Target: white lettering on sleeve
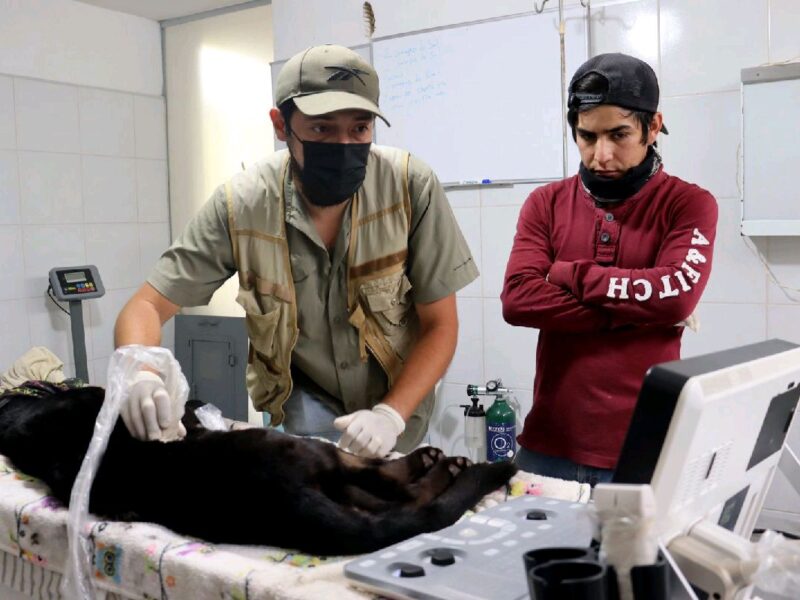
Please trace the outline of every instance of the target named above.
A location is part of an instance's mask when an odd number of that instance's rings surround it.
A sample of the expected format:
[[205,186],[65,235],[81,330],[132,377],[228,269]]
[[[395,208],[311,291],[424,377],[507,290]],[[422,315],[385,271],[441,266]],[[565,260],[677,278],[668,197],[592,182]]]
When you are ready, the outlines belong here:
[[638,301],[645,301],[651,298],[652,292],[652,284],[648,280],[644,279],[637,279],[633,281],[632,287],[639,285],[641,285],[643,289],[642,293],[634,292],[634,298]]
[[614,277],[610,277],[609,286],[607,294],[607,297],[612,298],[616,298],[616,292],[619,292],[619,299],[629,299],[627,287],[628,289],[629,278],[625,277],[621,278]]
[[684,261],[680,267],[686,272],[686,274],[692,282],[696,284],[700,279],[701,273],[695,270]]
[[661,277],[664,290],[659,292],[659,298],[662,299],[668,297],[673,297],[679,295],[679,290],[672,287],[672,284],[669,275],[665,275]]
[[681,285],[682,291],[687,292],[691,290],[691,287],[686,280],[682,271],[675,271],[674,275]]
[[696,227],[693,231],[693,236],[691,242],[692,245],[701,245],[705,246],[709,245],[709,242],[705,236],[704,237]]
[[687,253],[686,260],[691,263],[694,264],[706,263],[707,261],[706,257],[695,248],[690,248]]

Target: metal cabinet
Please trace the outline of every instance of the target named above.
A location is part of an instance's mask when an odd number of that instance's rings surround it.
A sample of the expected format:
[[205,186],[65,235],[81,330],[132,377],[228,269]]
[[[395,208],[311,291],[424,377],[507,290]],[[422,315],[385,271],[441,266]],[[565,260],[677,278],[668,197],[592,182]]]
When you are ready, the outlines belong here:
[[190,386],[189,398],[215,404],[227,418],[244,421],[248,420],[248,397],[245,380],[248,346],[248,341],[244,319],[240,317],[223,317],[200,315],[177,315],[175,322],[175,355]]

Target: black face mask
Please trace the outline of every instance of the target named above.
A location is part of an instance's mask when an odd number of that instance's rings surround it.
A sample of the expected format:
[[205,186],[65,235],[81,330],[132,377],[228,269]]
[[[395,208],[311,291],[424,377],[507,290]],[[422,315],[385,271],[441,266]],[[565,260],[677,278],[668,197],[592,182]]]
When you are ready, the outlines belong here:
[[[342,203],[354,195],[364,181],[371,143],[350,144],[340,143],[325,143],[306,141],[296,137],[303,144],[304,167],[298,171],[304,194],[311,203],[317,206],[331,206]],[[298,167],[295,160],[293,166]]]
[[622,177],[615,179],[597,176],[581,162],[579,169],[579,174],[583,183],[592,195],[597,203],[610,203],[624,200],[638,192],[655,172],[661,163],[660,158],[654,148],[650,145],[644,160],[638,165],[626,171]]

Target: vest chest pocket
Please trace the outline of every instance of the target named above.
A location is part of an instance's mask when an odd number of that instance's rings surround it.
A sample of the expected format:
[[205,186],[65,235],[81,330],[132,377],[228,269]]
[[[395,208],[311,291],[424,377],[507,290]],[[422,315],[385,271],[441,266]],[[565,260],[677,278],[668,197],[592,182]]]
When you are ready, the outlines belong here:
[[246,321],[249,339],[254,350],[263,356],[270,358],[273,354],[272,349],[281,312],[282,301],[271,296],[260,294],[254,290],[240,289],[236,300],[244,309],[246,313]]
[[370,281],[362,286],[362,293],[371,312],[385,334],[390,337],[399,333],[407,328],[413,315],[413,306],[408,294],[412,286],[405,274],[401,272],[391,276]]

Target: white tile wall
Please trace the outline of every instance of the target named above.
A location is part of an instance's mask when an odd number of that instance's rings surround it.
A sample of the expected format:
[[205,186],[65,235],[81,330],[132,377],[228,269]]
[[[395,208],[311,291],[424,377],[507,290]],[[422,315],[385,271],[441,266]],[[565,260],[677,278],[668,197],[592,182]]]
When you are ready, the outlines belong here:
[[22,224],[83,223],[83,206],[81,188],[80,156],[75,154],[18,151]]
[[592,55],[614,52],[621,52],[640,58],[649,64],[658,75],[659,71],[658,0],[641,0],[641,1],[591,8],[591,33]]
[[24,300],[20,299],[0,300],[0,329],[3,333],[3,342],[0,346],[0,364],[4,365],[3,370],[7,369],[17,358],[30,348],[31,340],[28,314]]
[[138,219],[140,223],[164,223],[169,221],[169,207],[165,200],[168,196],[168,177],[166,160],[152,160],[138,159],[136,163],[137,196],[138,208]]
[[139,225],[134,223],[107,224],[85,224],[85,231],[86,239],[85,243],[87,256],[91,257],[101,274],[104,286],[110,290],[125,288],[137,287],[142,283],[139,261],[140,252]]
[[738,183],[738,163],[741,113],[739,92],[727,92],[669,98],[665,98],[661,103],[664,120],[670,131],[669,135],[662,135],[659,142],[668,172],[707,189],[718,198],[740,198]]
[[756,66],[766,62],[768,58],[768,0],[660,0],[661,86],[663,95],[667,96],[739,90],[741,68]]
[[7,150],[0,150],[0,224],[19,224],[20,218],[19,177],[17,156],[15,151]]
[[170,243],[169,225],[165,222],[160,223],[143,223],[139,225],[139,241],[141,273],[140,281],[144,282],[157,260]]
[[24,266],[19,259],[22,254],[22,233],[20,227],[10,226],[0,226],[0,271],[3,275],[3,284],[0,288],[0,300],[18,298],[25,285]]
[[740,234],[740,203],[738,199],[718,199],[719,217],[711,278],[703,295],[703,302],[725,302],[762,304],[766,302],[766,290],[767,278],[763,265]]
[[[481,273],[482,271],[481,228],[481,209],[477,207],[473,208],[454,208],[453,211],[457,222],[463,234],[471,252],[476,266]],[[470,297],[481,297],[482,276],[478,278],[463,288],[458,293],[459,296]]]
[[767,338],[780,338],[800,345],[800,305],[770,305],[767,311]]
[[501,378],[507,388],[532,390],[535,370],[535,356],[539,330],[508,325],[502,318],[502,309],[500,300],[486,298],[484,302],[484,371],[487,379]]
[[79,97],[80,111],[81,153],[88,154],[131,157],[135,155],[133,95],[88,88],[81,88]]
[[455,355],[443,380],[448,382],[465,384],[484,382],[483,347],[483,300],[479,298],[458,297],[457,302],[459,325],[458,345]]
[[513,243],[520,206],[484,206],[481,210],[481,225],[483,234],[482,241],[483,269],[482,273],[483,287],[483,294],[485,298],[497,299],[502,291],[505,268]]
[[700,329],[698,333],[685,331],[682,340],[682,357],[688,357],[757,342],[766,339],[766,314],[763,304],[735,304],[711,302],[701,302],[695,312],[700,320]]
[[14,96],[12,78],[5,76],[0,76],[0,149],[16,148],[16,129],[14,119]]
[[14,82],[16,123],[18,148],[28,150],[37,150],[55,152],[80,152],[78,101],[78,88],[74,86],[16,78]]
[[800,37],[797,32],[800,28],[800,7],[797,0],[770,0],[769,43],[769,60],[773,62],[796,60],[800,57]]
[[768,251],[764,254],[778,283],[768,277],[768,304],[789,304],[800,303],[800,238],[792,237],[776,237],[768,240]]
[[20,291],[20,297],[38,298],[44,295],[48,285],[48,273],[51,268],[86,264],[87,260],[85,250],[83,225],[75,224],[61,224],[59,225],[46,225],[24,226],[23,231],[23,253],[25,269],[25,289]]
[[167,159],[166,141],[165,107],[163,98],[134,96],[136,157],[142,158]]
[[[64,361],[69,374],[75,374],[69,318],[45,294],[48,272],[53,266],[97,265],[106,288],[106,297],[83,304],[90,375],[103,384],[108,357],[113,349],[113,327],[118,311],[144,280],[143,260],[150,267],[169,243],[166,137],[163,99],[0,75],[0,266],[5,282],[0,292],[0,325],[7,339],[0,347],[0,372],[32,345],[45,345]],[[165,345],[172,346],[173,329],[170,325],[164,332]]]
[[89,223],[116,223],[137,221],[136,178],[136,164],[134,159],[93,156],[82,156],[82,173],[84,212],[85,221]]

